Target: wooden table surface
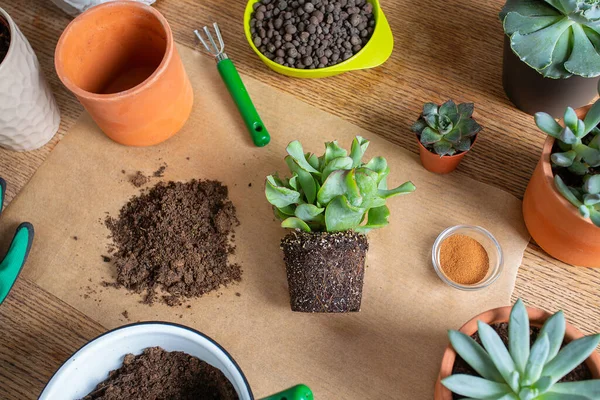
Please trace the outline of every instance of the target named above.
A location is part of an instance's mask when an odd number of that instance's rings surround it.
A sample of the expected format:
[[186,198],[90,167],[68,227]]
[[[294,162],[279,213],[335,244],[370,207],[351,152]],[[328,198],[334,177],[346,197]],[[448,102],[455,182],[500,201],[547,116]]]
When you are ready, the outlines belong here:
[[[245,3],[241,0],[159,0],[155,5],[167,18],[179,43],[196,48],[192,30],[215,20],[219,22],[230,55],[240,71],[365,128],[413,152],[417,152],[417,146],[408,129],[425,101],[441,102],[449,98],[459,101],[473,101],[476,105],[476,118],[485,127],[476,146],[460,165],[459,171],[479,180],[501,188],[521,198],[541,151],[544,135],[535,128],[532,117],[515,109],[505,97],[501,83],[502,49],[503,34],[497,15],[503,0],[468,2],[461,0],[381,0],[395,36],[395,48],[391,59],[380,68],[350,73],[323,80],[296,80],[275,74],[266,68],[246,43],[241,22]],[[77,348],[103,331],[103,327],[27,280],[20,279],[0,310],[0,399],[36,399],[55,369]],[[26,153],[16,153],[0,149],[0,175],[8,181],[8,203],[19,192],[81,113],[82,108],[73,96],[60,84],[53,67],[53,52],[61,32],[71,19],[47,0],[0,0],[0,6],[12,16],[33,47],[60,106],[62,118],[59,132],[51,142],[39,150]],[[563,308],[568,319],[584,332],[600,332],[600,270],[571,267],[549,257],[533,242],[526,250],[513,298],[521,297],[530,305],[553,311]],[[435,212],[435,202],[423,206]]]

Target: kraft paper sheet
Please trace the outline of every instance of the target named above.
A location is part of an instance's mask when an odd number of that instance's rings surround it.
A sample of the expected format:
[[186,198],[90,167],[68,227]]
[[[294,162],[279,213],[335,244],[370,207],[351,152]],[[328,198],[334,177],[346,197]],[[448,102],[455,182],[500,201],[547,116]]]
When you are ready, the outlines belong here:
[[[266,148],[254,148],[238,113],[219,76],[213,60],[187,48],[178,47],[194,87],[195,99],[193,113],[182,131],[163,144],[149,148],[124,147],[109,140],[86,114],[68,133],[1,218],[0,238],[7,240],[18,223],[27,220],[35,225],[36,240],[22,275],[110,329],[137,320],[164,320],[190,325],[215,339],[233,355],[244,371],[257,398],[300,382],[310,385],[318,400],[430,399],[450,327],[456,329],[473,316],[488,309],[509,304],[519,266],[529,238],[522,220],[521,202],[510,194],[455,173],[443,177],[425,171],[416,156],[365,130],[248,77],[243,78],[273,139]],[[285,147],[291,140],[300,139],[306,151],[321,153],[325,142],[336,139],[347,149],[356,134],[372,140],[365,159],[378,155],[386,156],[391,169],[390,186],[412,179],[418,190],[413,194],[390,199],[391,225],[369,234],[370,245],[361,312],[344,315],[313,315],[290,312],[286,276],[278,241],[286,233],[274,219],[271,208],[264,198],[264,177],[276,171],[285,172]],[[234,259],[243,265],[243,282],[174,308],[159,304],[151,307],[140,303],[140,297],[121,290],[100,287],[100,282],[115,276],[112,264],[103,262],[101,255],[107,254],[108,232],[102,222],[107,213],[114,215],[137,190],[126,179],[138,169],[149,175],[164,162],[168,164],[163,180],[218,179],[228,186],[241,223],[236,232],[237,253]],[[430,261],[431,246],[441,230],[456,224],[477,224],[490,230],[500,242],[505,254],[505,272],[492,287],[471,294],[447,287],[436,275]],[[129,321],[121,313],[127,310]]]

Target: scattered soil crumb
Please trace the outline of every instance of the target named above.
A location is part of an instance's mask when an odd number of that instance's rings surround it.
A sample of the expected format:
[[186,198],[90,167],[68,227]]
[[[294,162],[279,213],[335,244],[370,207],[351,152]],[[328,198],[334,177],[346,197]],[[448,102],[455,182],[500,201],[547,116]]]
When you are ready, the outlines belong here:
[[160,166],[158,170],[154,171],[153,176],[154,177],[162,177],[164,176],[164,172],[166,169],[168,165],[165,162],[164,164]]
[[146,348],[141,355],[126,354],[122,366],[118,369],[110,372],[107,379],[99,384],[93,391],[83,398],[83,400],[141,400],[154,399],[187,400],[208,399],[217,400],[238,400],[239,398],[232,384],[220,370],[197,358],[182,352],[168,352],[159,347]]
[[124,287],[144,296],[143,303],[150,304],[160,301],[170,306],[179,306],[185,298],[198,297],[224,286],[241,280],[241,266],[228,262],[228,256],[236,251],[229,239],[235,226],[239,225],[233,203],[229,200],[227,187],[217,181],[203,181],[194,180],[187,182],[162,182],[133,198],[121,209],[118,218],[107,217],[105,223],[109,230],[116,249],[111,255],[116,268],[116,282],[103,282],[103,286]]
[[121,171],[122,174],[125,174],[126,172],[123,168]]
[[252,187],[252,183],[250,183],[249,182],[248,187]]
[[71,237],[73,238],[73,240],[77,241],[78,239],[78,237],[76,236]]
[[149,179],[140,171],[137,171],[136,173],[129,178],[130,183],[135,187],[139,188],[140,187],[148,183]]
[[107,256],[103,255],[102,256],[103,262],[107,263],[111,261],[111,258]]
[[234,294],[238,297],[241,297],[241,293],[237,292]]
[[186,157],[186,161],[187,159],[189,162],[190,158],[191,157]]
[[129,320],[129,314],[127,310],[123,311],[121,314],[125,319]]

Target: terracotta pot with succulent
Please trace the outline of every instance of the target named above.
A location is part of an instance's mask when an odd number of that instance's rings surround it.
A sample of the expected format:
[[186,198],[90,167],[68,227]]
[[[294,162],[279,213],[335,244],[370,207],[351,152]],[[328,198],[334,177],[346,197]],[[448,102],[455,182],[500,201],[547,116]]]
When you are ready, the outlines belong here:
[[286,266],[292,311],[304,312],[342,312],[359,311],[361,305],[365,260],[368,247],[366,232],[387,225],[390,212],[385,202],[389,197],[412,192],[416,189],[412,182],[407,182],[394,189],[387,189],[387,177],[390,170],[384,157],[375,157],[365,164],[361,160],[370,142],[358,135],[353,141],[350,154],[335,141],[326,143],[325,155],[318,157],[314,154],[304,152],[302,145],[297,140],[288,145],[285,160],[292,174],[289,179],[273,175],[267,177],[265,188],[266,199],[272,204],[276,217],[282,221],[281,227],[295,229],[282,239],[281,245]]
[[558,118],[568,105],[577,108],[587,104],[597,95],[596,86],[600,77],[600,2],[596,0],[508,0],[500,14],[505,33],[503,83],[505,91],[510,100],[520,109],[530,114],[541,111],[546,112]]
[[472,117],[474,107],[474,103],[463,103],[456,105],[451,99],[439,106],[434,103],[426,103],[423,108],[423,112],[417,121],[412,125],[411,130],[416,133],[420,149],[420,156],[422,164],[428,171],[441,174],[448,173],[454,171],[462,159],[475,143],[478,134],[482,128]]
[[523,202],[523,212],[526,225],[534,240],[550,255],[564,262],[575,265],[590,267],[600,267],[600,130],[597,126],[600,121],[600,101],[592,106],[575,111],[568,107],[564,116],[564,128],[548,114],[538,112],[535,117],[536,125],[548,135],[540,160],[527,187]]
[[595,350],[600,341],[600,335],[583,336],[578,330],[566,322],[562,311],[552,315],[538,309],[526,308],[522,301],[518,300],[513,307],[503,307],[485,312],[468,322],[458,331],[449,331],[450,345],[444,354],[439,378],[436,384],[435,400],[447,400],[467,398],[474,399],[530,400],[590,400],[600,398],[600,364],[600,356]]

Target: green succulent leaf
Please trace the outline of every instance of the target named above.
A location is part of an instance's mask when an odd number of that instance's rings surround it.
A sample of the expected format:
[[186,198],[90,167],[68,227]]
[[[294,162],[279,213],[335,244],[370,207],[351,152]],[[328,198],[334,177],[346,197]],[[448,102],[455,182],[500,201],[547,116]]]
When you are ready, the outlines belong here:
[[[550,344],[547,333],[544,333],[539,336],[533,345],[524,370],[523,383],[525,385],[530,385],[539,380],[541,376],[544,366],[548,358]],[[529,338],[529,331],[526,336]]]
[[593,206],[600,203],[600,194],[586,194],[583,199],[585,200],[583,202],[585,206]]
[[484,378],[493,381],[503,383],[504,379],[495,366],[487,352],[474,340],[469,336],[459,331],[450,330],[449,333],[450,342],[455,351],[480,375]]
[[344,231],[352,229],[361,224],[365,214],[365,210],[360,208],[354,207],[350,204],[345,196],[338,196],[331,201],[328,205],[325,212],[325,221],[328,232]]
[[430,114],[428,115],[424,115],[423,118],[427,124],[431,129],[437,130],[438,128],[439,115],[437,114]]
[[430,103],[425,103],[423,107],[423,116],[431,115],[434,114],[438,114],[438,108],[437,104],[429,102]]
[[507,15],[504,21],[504,28],[507,34],[511,35],[516,32],[520,32],[521,34],[526,35],[547,27],[555,23],[563,17],[556,16],[525,16],[515,12],[512,12]]
[[551,377],[553,383],[559,380],[576,367],[589,357],[589,355],[593,352],[600,342],[600,334],[584,337],[570,342],[560,350],[556,357],[546,364],[541,375]]
[[444,135],[444,139],[454,144],[455,146],[461,139],[461,134],[459,130],[457,129],[455,129]]
[[562,167],[570,167],[573,163],[577,155],[576,151],[570,150],[569,151],[562,153],[553,153],[551,156],[551,161],[556,165]]
[[367,233],[371,230],[377,228],[381,228],[389,224],[389,220],[390,212],[387,206],[384,205],[379,207],[370,208],[368,212],[368,217],[367,222],[364,226],[360,226],[355,229],[356,232],[361,233]]
[[585,134],[590,133],[600,122],[600,103],[598,100],[590,109],[586,115],[584,119],[584,123],[586,128],[585,130]]
[[592,194],[600,194],[600,175],[593,175],[588,178],[585,182],[583,186],[583,188],[587,193]]
[[317,200],[320,204],[324,206],[330,203],[335,197],[340,196],[346,193],[346,186],[345,179],[348,172],[344,170],[339,170],[331,173],[327,178],[320,189],[317,194]]
[[454,127],[454,125],[448,116],[440,116],[438,120],[438,130],[442,135],[446,135],[451,132]]
[[539,112],[534,115],[535,122],[539,129],[552,137],[559,138],[563,128],[562,128],[554,118],[548,114],[543,112]]
[[326,144],[325,159],[325,164],[327,165],[333,160],[337,158],[342,158],[347,156],[347,151],[339,146],[336,140],[332,142],[327,142]]
[[443,139],[433,144],[433,148],[436,154],[437,154],[441,157],[448,155],[449,156],[454,155],[456,151],[453,147],[452,143]]
[[577,115],[574,109],[570,107],[567,107],[565,112],[564,115],[564,121],[566,125],[569,129],[573,131],[577,131],[577,127],[578,119]]
[[422,134],[421,133],[424,129],[428,127],[428,126],[424,119],[420,118],[411,126],[411,131],[412,131],[418,134]]
[[313,203],[315,200],[317,191],[316,186],[316,182],[311,173],[308,172],[300,167],[294,159],[290,156],[286,156],[285,160],[288,167],[296,176],[296,180],[298,181],[301,188],[305,196],[308,203]]
[[462,103],[458,105],[458,112],[460,116],[461,119],[470,119],[472,116],[474,109],[474,104],[472,103]]
[[430,127],[426,127],[422,132],[420,138],[421,143],[425,145],[428,145],[439,142],[443,137],[443,135],[439,133],[438,133],[431,128]]
[[555,175],[554,179],[555,185],[558,191],[573,205],[578,208],[583,205],[581,201],[575,196],[562,179],[559,175]]
[[320,222],[324,219],[322,214],[325,210],[325,208],[321,208],[316,206],[312,204],[299,204],[295,211],[295,216],[303,221]]
[[581,205],[583,206],[580,206],[578,210],[579,210],[581,216],[586,219],[591,217],[590,209],[585,205]]
[[293,158],[300,167],[308,172],[318,175],[321,173],[316,169],[306,160],[303,148],[299,141],[293,141],[287,146],[286,150],[289,155]]
[[362,161],[361,161],[368,147],[370,142],[360,136],[356,136],[352,143],[351,149],[351,153],[350,157],[351,157],[353,161],[352,168],[356,168],[360,166]]
[[446,378],[441,381],[444,386],[455,393],[477,399],[493,399],[507,394],[511,392],[511,388],[507,384],[491,381],[483,378],[462,374],[455,374]]
[[283,187],[277,186],[273,176],[268,176],[265,186],[265,192],[267,199],[270,203],[276,207],[280,208],[288,206],[297,202],[300,198],[300,193],[294,190]]
[[571,129],[568,126],[563,128],[558,138],[558,139],[564,143],[573,145],[573,144],[577,143],[578,139],[577,138]]
[[348,200],[351,205],[357,207],[361,205],[363,198],[355,177],[355,170],[353,169],[347,172],[345,180],[346,186],[346,196]]
[[307,224],[302,220],[298,218],[294,217],[289,217],[282,222],[281,225],[283,228],[298,229],[302,230],[306,232],[311,232],[311,230],[308,224]]
[[540,331],[539,336],[544,335],[548,336],[549,346],[547,361],[552,360],[558,353],[562,345],[564,338],[566,327],[566,323],[563,311],[559,311],[547,319]]
[[440,106],[439,111],[440,116],[446,116],[450,121],[452,125],[458,124],[459,118],[459,111],[457,106],[452,100],[448,100]]
[[574,36],[574,42],[572,46],[572,52],[570,58],[564,65],[565,69],[574,74],[584,77],[593,77],[598,75],[600,71],[600,56],[594,46],[590,41],[581,26],[577,24],[573,24],[571,28]]
[[318,157],[314,154],[310,154],[310,153],[306,155],[305,156],[305,157],[310,165],[315,169],[318,170],[320,169],[320,163]]
[[394,189],[388,190],[379,190],[378,193],[379,197],[386,199],[394,196],[402,194],[406,194],[414,192],[416,188],[413,183],[409,181],[410,182],[406,182]]
[[484,347],[490,356],[494,364],[507,383],[508,383],[514,392],[518,392],[518,378],[516,383],[513,372],[516,372],[516,366],[511,356],[498,335],[489,325],[481,321],[478,321],[478,332]]
[[552,387],[553,383],[550,377],[546,376],[544,376],[539,379],[533,386],[532,384],[532,388],[536,389],[537,391],[536,397],[541,393],[547,392],[550,387]]
[[460,120],[456,128],[459,129],[462,137],[472,137],[481,131],[481,127],[474,119],[470,118],[464,118]]
[[582,162],[575,160],[573,163],[568,169],[573,174],[582,176],[588,173],[589,171],[588,165]]
[[551,392],[547,392],[547,393],[540,395],[537,400],[589,400],[591,399],[586,396],[582,396],[577,394],[559,394]]
[[524,388],[520,389],[518,398],[521,400],[533,400],[538,397],[540,391],[536,388],[526,387]]
[[[569,395],[574,395],[583,396],[583,398],[592,399],[600,399],[600,379],[595,379],[593,380],[588,380],[576,382],[566,382],[556,383],[551,389],[550,393],[554,394]],[[568,397],[562,397],[562,399],[568,399]]]
[[354,177],[360,193],[363,198],[370,198],[378,195],[377,180],[377,175],[375,175],[375,179],[367,173],[363,172],[360,169],[355,171]]
[[456,150],[464,152],[467,151],[469,151],[472,145],[472,142],[470,138],[466,137],[464,138],[463,138],[455,145]]
[[591,209],[590,211],[590,215],[589,217],[594,224],[599,227],[600,227],[600,212],[594,209]]
[[345,156],[343,157],[335,158],[326,164],[322,172],[322,179],[326,180],[329,175],[334,171],[341,170],[348,170],[352,169],[352,165],[353,161],[350,157]]
[[520,374],[523,374],[529,357],[530,348],[529,337],[529,317],[524,304],[521,299],[518,299],[511,310],[508,329],[509,329],[509,352]]

